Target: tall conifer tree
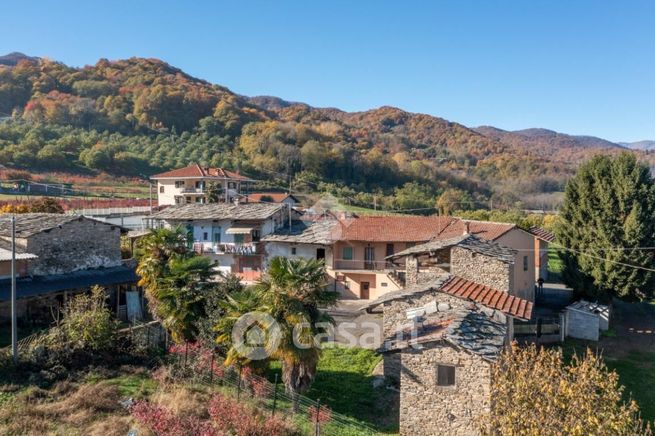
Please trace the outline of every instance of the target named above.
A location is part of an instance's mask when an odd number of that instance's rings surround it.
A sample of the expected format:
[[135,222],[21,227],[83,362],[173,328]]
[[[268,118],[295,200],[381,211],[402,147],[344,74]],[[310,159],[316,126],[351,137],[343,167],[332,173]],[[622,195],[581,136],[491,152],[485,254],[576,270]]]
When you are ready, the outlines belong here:
[[655,283],[655,273],[647,269],[655,269],[655,250],[647,248],[655,246],[655,185],[648,167],[637,162],[634,155],[626,152],[617,157],[597,156],[580,167],[576,175],[567,185],[560,223],[556,230],[559,243],[568,249],[560,254],[564,262],[563,280],[570,286],[587,297],[606,300],[613,296],[628,300],[640,300],[652,296]]

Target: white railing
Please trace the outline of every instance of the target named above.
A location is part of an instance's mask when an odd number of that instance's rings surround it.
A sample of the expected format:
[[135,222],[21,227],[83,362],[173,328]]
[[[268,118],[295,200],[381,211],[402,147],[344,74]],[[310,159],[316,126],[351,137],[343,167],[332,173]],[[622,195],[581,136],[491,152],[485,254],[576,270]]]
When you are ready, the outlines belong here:
[[124,215],[145,213],[149,213],[151,210],[150,206],[134,206],[132,207],[123,207],[101,208],[93,208],[73,209],[66,212],[66,214],[73,215],[98,216],[115,215]]
[[195,241],[193,247],[195,251],[201,254],[203,253],[226,254],[248,255],[253,254],[258,254],[257,249],[257,243],[214,243],[202,241]]
[[393,270],[397,267],[390,262],[385,261],[363,260],[353,260],[335,259],[334,262],[334,269],[341,270],[360,270],[383,271]]

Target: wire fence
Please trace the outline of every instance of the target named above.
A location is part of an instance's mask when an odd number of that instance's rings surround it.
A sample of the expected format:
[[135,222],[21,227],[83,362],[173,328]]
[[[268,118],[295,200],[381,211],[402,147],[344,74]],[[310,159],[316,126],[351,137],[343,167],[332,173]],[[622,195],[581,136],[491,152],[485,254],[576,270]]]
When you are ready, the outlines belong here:
[[199,347],[193,344],[171,346],[171,357],[174,366],[196,383],[218,389],[242,401],[247,402],[273,416],[281,416],[294,423],[305,435],[323,436],[375,435],[379,433],[372,427],[343,414],[335,412],[319,400],[314,400],[302,395],[294,395],[286,392],[285,387],[277,374],[272,382],[265,378],[252,373],[249,369],[223,365],[223,360],[212,350]]

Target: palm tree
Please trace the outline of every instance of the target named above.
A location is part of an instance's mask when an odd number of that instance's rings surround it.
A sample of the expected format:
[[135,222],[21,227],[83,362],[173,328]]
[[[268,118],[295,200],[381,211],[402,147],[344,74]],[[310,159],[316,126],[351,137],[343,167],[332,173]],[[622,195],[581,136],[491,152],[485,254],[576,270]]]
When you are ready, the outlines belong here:
[[[328,291],[324,263],[316,260],[289,259],[278,257],[272,259],[266,276],[253,287],[226,297],[222,305],[223,311],[222,316],[214,328],[217,333],[216,343],[226,348],[226,365],[236,364],[248,366],[258,372],[268,366],[268,360],[253,361],[242,355],[232,342],[233,327],[244,314],[252,312],[263,312],[271,316],[279,329],[275,334],[265,325],[258,325],[268,335],[277,334],[269,343],[278,343],[276,349],[270,349],[269,359],[279,360],[282,364],[283,381],[287,392],[292,396],[294,412],[298,410],[299,395],[308,390],[315,376],[321,350],[313,338],[323,330],[316,323],[333,323],[333,319],[320,309],[336,305],[337,293]],[[296,331],[294,342],[294,327]]]
[[139,243],[137,255],[139,261],[136,272],[141,276],[139,284],[144,287],[152,316],[161,321],[163,326],[170,332],[173,339],[177,342],[193,339],[197,332],[197,322],[204,316],[204,301],[206,293],[211,291],[213,284],[211,280],[214,274],[211,261],[207,258],[198,256],[187,248],[185,231],[178,227],[173,229],[155,229]]
[[267,275],[255,286],[261,299],[262,308],[276,320],[281,329],[280,342],[272,357],[281,361],[283,381],[287,392],[292,396],[294,411],[298,410],[299,395],[307,391],[314,379],[321,351],[320,346],[315,340],[316,335],[323,331],[318,323],[334,324],[333,319],[320,309],[336,305],[337,293],[327,290],[327,285],[324,262],[316,260],[290,259],[278,257],[271,261]]

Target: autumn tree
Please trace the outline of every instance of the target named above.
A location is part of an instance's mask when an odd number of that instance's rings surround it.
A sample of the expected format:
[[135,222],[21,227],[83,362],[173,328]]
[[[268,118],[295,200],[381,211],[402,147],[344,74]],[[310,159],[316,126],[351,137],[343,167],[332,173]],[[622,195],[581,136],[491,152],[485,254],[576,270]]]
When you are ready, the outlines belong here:
[[445,215],[450,215],[453,211],[458,210],[464,211],[474,209],[474,201],[470,194],[460,189],[451,188],[445,190],[439,197],[436,204],[440,214]]
[[482,417],[483,434],[496,435],[504,434],[549,435],[625,435],[652,434],[639,417],[639,408],[635,401],[623,401],[624,387],[620,385],[617,373],[608,370],[602,359],[588,350],[581,356],[574,356],[568,365],[564,361],[561,350],[540,348],[533,345],[526,348],[520,348],[516,344],[506,350],[492,368],[491,411]]
[[655,285],[655,252],[652,248],[655,244],[655,186],[648,166],[637,162],[634,154],[624,153],[617,157],[598,156],[580,167],[575,177],[568,183],[556,233],[559,243],[565,247],[561,254],[564,264],[563,278],[568,285],[589,297],[607,300],[613,296],[629,300],[640,300],[651,296]]

